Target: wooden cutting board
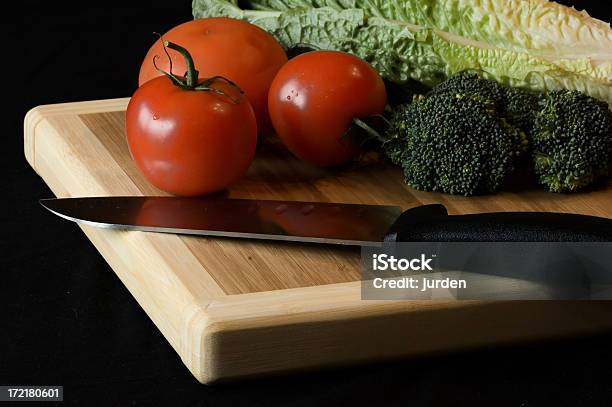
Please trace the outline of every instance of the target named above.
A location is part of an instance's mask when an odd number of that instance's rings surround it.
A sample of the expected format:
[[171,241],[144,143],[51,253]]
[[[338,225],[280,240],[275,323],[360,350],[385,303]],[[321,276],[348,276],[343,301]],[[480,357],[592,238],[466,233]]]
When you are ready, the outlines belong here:
[[[187,367],[200,382],[207,383],[229,378],[340,364],[384,360],[397,357],[612,329],[612,302],[361,301],[360,296],[359,252],[357,248],[210,238],[109,230],[80,226],[180,356]],[[500,193],[492,196],[468,198],[414,191],[404,184],[399,170],[380,161],[335,170],[316,169],[293,158],[280,146],[273,143],[262,145],[248,174],[228,191],[230,197],[401,205],[404,209],[427,203],[443,203],[452,214],[510,210],[561,211],[612,217],[612,185],[585,194],[557,195],[535,189]],[[42,106],[32,109],[25,118],[25,154],[28,161],[58,197],[130,195],[166,195],[146,182],[130,159],[124,135],[124,113],[128,98]],[[45,232],[53,239],[53,231]]]

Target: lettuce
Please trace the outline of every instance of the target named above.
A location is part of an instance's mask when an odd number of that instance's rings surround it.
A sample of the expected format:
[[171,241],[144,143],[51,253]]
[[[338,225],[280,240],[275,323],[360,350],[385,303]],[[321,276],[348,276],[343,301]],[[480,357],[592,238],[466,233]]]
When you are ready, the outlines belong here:
[[450,33],[506,49],[530,53],[554,63],[566,69],[612,83],[612,30],[609,24],[591,17],[586,13],[546,0],[255,0],[250,2],[254,9],[284,11],[300,8],[312,8],[329,7],[339,10],[361,8],[368,16],[384,18],[396,22],[403,22]]
[[[458,72],[468,70],[480,70],[484,76],[509,86],[524,87],[537,90],[575,89],[606,102],[612,105],[612,87],[608,82],[574,70],[531,53],[508,49],[454,34],[369,14],[362,8],[328,7],[295,7],[279,10],[262,7],[258,10],[238,8],[237,0],[193,0],[193,13],[195,18],[222,16],[245,20],[259,26],[274,35],[285,48],[289,49],[302,44],[310,44],[319,48],[339,50],[352,53],[368,61],[386,79],[400,83],[413,79],[431,86]],[[339,6],[352,0],[337,0]]]

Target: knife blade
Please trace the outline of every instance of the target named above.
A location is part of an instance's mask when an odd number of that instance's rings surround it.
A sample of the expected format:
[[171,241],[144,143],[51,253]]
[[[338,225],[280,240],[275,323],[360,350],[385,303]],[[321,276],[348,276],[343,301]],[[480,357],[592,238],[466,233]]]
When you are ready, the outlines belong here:
[[87,197],[80,198],[44,199],[39,201],[44,207],[59,216],[78,223],[97,227],[154,232],[225,237],[322,243],[365,246],[380,245],[384,242],[430,242],[477,241],[484,242],[515,241],[566,241],[573,242],[596,241],[612,241],[612,219],[578,214],[543,212],[505,212],[457,215],[448,215],[445,206],[437,204],[420,206],[404,211],[398,206],[292,201],[236,199],[217,197],[187,198],[175,197]]
[[400,207],[392,206],[314,202],[236,199],[216,197],[191,198],[169,197],[90,197],[84,198],[47,199],[39,201],[43,206],[60,217],[82,224],[98,227],[129,230],[209,236],[354,245],[369,245],[382,242],[388,230],[402,212]]

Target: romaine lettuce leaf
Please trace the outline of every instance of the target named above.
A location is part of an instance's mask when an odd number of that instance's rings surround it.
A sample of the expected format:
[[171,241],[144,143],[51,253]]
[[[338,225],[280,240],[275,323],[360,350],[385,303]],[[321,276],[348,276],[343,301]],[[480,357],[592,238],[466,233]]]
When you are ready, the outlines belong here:
[[499,48],[527,52],[558,64],[566,69],[612,83],[612,30],[609,24],[591,17],[587,14],[549,0],[251,0],[252,9],[284,11],[300,8],[312,8],[329,7],[339,10],[360,8],[369,16],[378,17],[397,22],[403,22],[450,33],[493,45]]
[[257,25],[274,35],[285,48],[289,49],[301,44],[310,44],[323,49],[333,49],[352,53],[371,63],[383,77],[398,83],[413,79],[432,86],[455,73],[472,69],[481,71],[485,76],[507,85],[542,90],[561,89],[575,89],[612,104],[612,87],[604,81],[572,71],[532,54],[504,49],[496,46],[451,34],[380,17],[368,16],[363,9],[329,7],[315,8],[295,8],[283,11],[269,10],[243,10],[237,6],[237,0],[193,0],[193,12],[195,18],[223,16],[245,20]]

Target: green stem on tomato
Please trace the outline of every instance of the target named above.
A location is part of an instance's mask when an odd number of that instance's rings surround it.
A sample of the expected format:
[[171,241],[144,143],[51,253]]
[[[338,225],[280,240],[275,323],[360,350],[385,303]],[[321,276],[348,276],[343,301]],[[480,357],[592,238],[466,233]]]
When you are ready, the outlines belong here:
[[358,127],[364,131],[371,137],[381,142],[385,141],[384,137],[375,129],[360,118],[353,118],[352,123],[354,125]]
[[198,76],[198,71],[196,70],[194,62],[189,52],[183,47],[177,44],[168,41],[164,41],[164,46],[171,49],[175,50],[181,54],[185,60],[187,70],[185,78],[186,78],[186,88],[192,89],[197,86]]
[[[162,42],[163,48],[169,60],[170,70],[169,72],[159,68],[156,63],[157,55],[153,58],[153,64],[158,71],[163,74],[171,80],[173,84],[185,90],[192,91],[210,91],[226,97],[236,104],[240,103],[241,98],[235,98],[225,91],[221,89],[211,86],[214,82],[219,81],[223,82],[237,90],[240,95],[244,94],[243,90],[236,84],[230,80],[222,76],[214,76],[199,83],[199,73],[196,69],[193,59],[187,49],[177,44],[165,40],[158,34]],[[178,77],[172,73],[172,60],[166,49],[168,48],[173,49],[181,54],[185,60],[187,71],[185,75],[185,79]]]

